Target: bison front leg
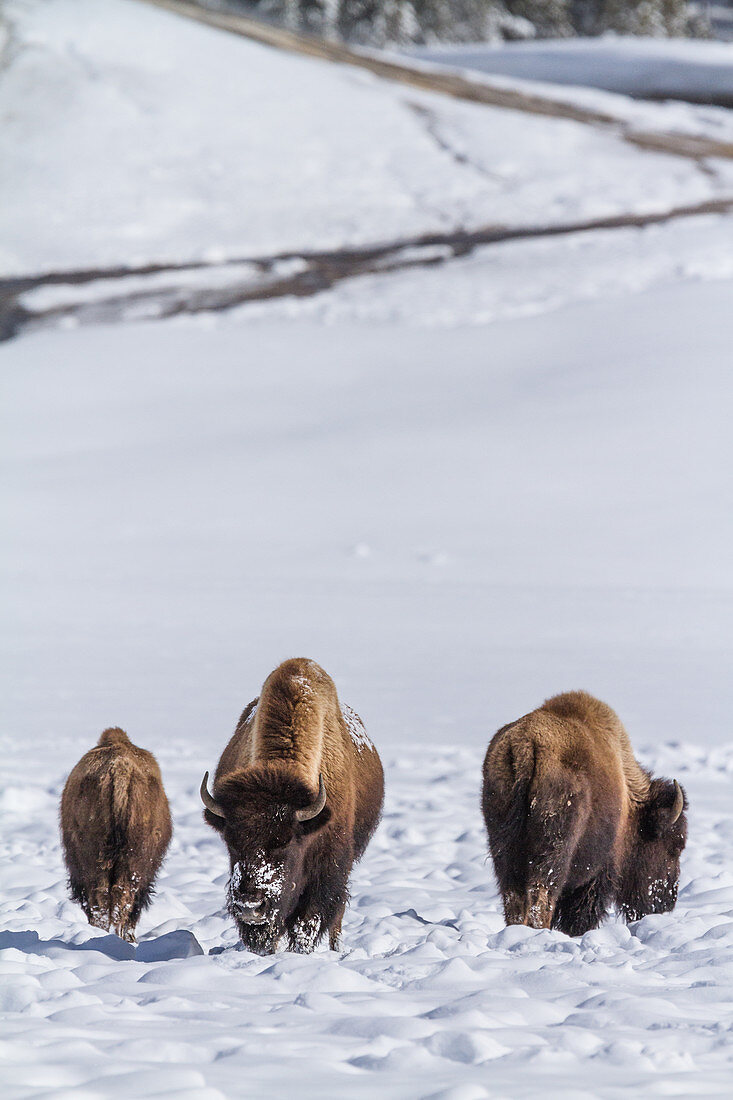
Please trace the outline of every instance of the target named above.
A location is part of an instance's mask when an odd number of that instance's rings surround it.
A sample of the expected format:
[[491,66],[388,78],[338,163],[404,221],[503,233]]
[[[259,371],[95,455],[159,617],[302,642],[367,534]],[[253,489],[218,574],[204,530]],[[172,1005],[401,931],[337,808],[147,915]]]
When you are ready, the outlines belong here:
[[288,949],[297,953],[311,953],[316,947],[323,935],[325,930],[321,914],[316,909],[310,909],[295,917],[288,930]]
[[330,949],[337,949],[343,916],[348,899],[347,887],[342,887],[338,884],[327,883],[309,891],[308,896],[303,898],[288,925],[288,945],[290,950],[299,953],[311,953],[328,930]]

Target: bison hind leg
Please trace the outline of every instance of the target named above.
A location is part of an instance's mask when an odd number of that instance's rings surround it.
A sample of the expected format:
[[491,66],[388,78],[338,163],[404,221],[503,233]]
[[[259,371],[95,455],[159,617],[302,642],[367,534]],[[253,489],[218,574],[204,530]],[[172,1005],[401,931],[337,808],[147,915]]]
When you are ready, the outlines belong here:
[[347,902],[345,898],[341,904],[336,914],[331,921],[329,929],[329,949],[335,951],[340,948],[341,938],[342,922]]
[[110,892],[110,911],[111,923],[116,933],[120,938],[129,942],[135,942],[134,929],[135,922],[131,920],[134,903],[134,890],[128,882],[117,882],[112,884]]
[[504,912],[506,925],[521,925],[525,924],[526,907],[524,893],[513,889],[501,889]]
[[535,929],[559,927],[555,909],[563,893],[573,857],[588,814],[587,799],[573,778],[562,774],[557,777],[545,776],[534,794],[528,790],[523,815],[513,817],[510,843],[508,830],[491,838],[495,869],[502,896],[507,925],[522,924]]
[[111,926],[111,921],[108,904],[104,903],[97,903],[83,904],[82,907],[90,925],[101,929],[108,932]]
[[602,872],[582,886],[562,891],[556,907],[552,926],[567,935],[580,936],[598,927],[604,918],[613,896],[612,884],[606,872]]
[[132,943],[136,943],[135,930],[141,914],[149,906],[154,890],[152,882],[139,883],[135,874],[124,871],[117,874],[110,888],[110,922],[118,936],[122,939]]
[[106,881],[95,886],[87,895],[86,904],[81,903],[90,924],[106,931],[110,929],[112,921],[109,885]]
[[69,875],[68,886],[70,899],[81,907],[90,925],[106,930],[110,928],[109,899],[108,883],[105,878],[100,882],[89,883],[74,875]]

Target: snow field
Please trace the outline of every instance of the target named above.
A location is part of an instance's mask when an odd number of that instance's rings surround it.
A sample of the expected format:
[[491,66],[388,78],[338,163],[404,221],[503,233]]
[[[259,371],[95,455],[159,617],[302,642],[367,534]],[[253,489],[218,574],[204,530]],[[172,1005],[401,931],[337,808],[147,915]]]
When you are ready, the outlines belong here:
[[[648,917],[628,928],[615,920],[575,941],[555,932],[503,927],[479,809],[481,754],[461,748],[386,755],[387,799],[382,823],[352,881],[342,952],[258,957],[237,949],[234,926],[223,910],[228,868],[224,846],[202,820],[197,794],[199,753],[188,747],[158,751],[176,830],[152,906],[141,919],[137,948],[88,927],[79,909],[67,900],[55,818],[63,780],[55,761],[81,755],[88,743],[69,738],[56,745],[53,758],[17,787],[15,776],[3,793],[0,961],[4,1083],[14,1097],[159,1095],[196,1097],[281,1095],[295,1077],[302,1095],[412,1097],[534,1096],[540,1083],[547,1094],[620,1096],[631,1087],[652,1095],[725,1095],[732,1065],[733,879],[727,860],[733,752],[679,745],[659,747],[658,762],[664,768],[670,758],[691,799],[690,843],[684,857],[679,905],[673,914]],[[2,750],[12,763],[25,759],[6,740]],[[656,768],[655,752],[643,751],[642,761]],[[17,804],[27,807],[19,829]]]
[[[731,835],[729,514],[725,509],[730,283],[723,280],[662,287],[474,330],[232,319],[166,322],[32,335],[3,348],[5,505],[11,534],[1,546],[10,628],[3,639],[1,752],[7,776],[0,798],[3,1055],[9,1096],[277,1096],[297,1085],[302,1096],[473,1097],[555,1095],[726,1095],[730,1075],[733,882],[726,857]],[[479,810],[480,762],[491,733],[553,692],[578,685],[591,689],[618,709],[645,764],[684,783],[692,805],[678,909],[627,928],[614,921],[581,939],[503,926]],[[257,958],[240,951],[224,906],[228,867],[223,844],[202,822],[197,785],[215,764],[242,707],[280,658],[299,653],[318,658],[362,717],[386,765],[387,797],[383,822],[353,878],[342,953]],[[91,930],[66,894],[55,818],[67,771],[112,721],[157,754],[172,807],[176,831],[153,907],[141,919],[137,949]]]

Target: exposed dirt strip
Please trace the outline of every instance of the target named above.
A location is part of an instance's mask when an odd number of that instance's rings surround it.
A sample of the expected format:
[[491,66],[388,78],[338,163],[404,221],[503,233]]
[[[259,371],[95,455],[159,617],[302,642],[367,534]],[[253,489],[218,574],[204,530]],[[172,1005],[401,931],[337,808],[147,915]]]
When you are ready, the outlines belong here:
[[[176,314],[226,310],[249,302],[290,296],[306,298],[356,276],[438,264],[492,244],[625,228],[642,228],[674,220],[733,211],[733,196],[646,214],[627,214],[545,226],[507,227],[497,226],[433,233],[370,246],[324,251],[282,253],[267,257],[237,257],[220,264],[190,262],[54,272],[0,280],[0,340],[11,338],[25,329],[34,329],[71,320],[80,323],[112,322],[131,317],[168,317]],[[33,304],[32,292],[55,286],[68,289],[67,302],[46,306]],[[220,273],[232,269],[224,284],[205,286],[205,272]],[[202,284],[176,285],[177,275],[203,272]],[[73,289],[102,283],[90,299],[82,289],[76,301]],[[134,279],[137,285],[131,288],[125,281]]]
[[209,10],[185,0],[144,0],[146,2],[198,21],[276,48],[366,69],[378,76],[414,87],[492,106],[552,117],[572,120],[596,126],[613,127],[623,139],[639,147],[694,159],[710,157],[733,158],[733,143],[702,136],[668,132],[646,132],[637,130],[629,123],[609,113],[515,89],[503,88],[464,74],[417,67],[384,58],[376,53],[362,50],[266,24],[245,16]]

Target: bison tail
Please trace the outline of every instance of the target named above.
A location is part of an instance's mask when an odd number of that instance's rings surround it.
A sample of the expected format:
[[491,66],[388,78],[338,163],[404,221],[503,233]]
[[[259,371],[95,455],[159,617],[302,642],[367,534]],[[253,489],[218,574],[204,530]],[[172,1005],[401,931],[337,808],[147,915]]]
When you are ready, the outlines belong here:
[[111,771],[110,799],[111,844],[115,857],[119,855],[127,846],[130,822],[132,787],[134,781],[133,768],[130,762],[123,757],[116,760]]

